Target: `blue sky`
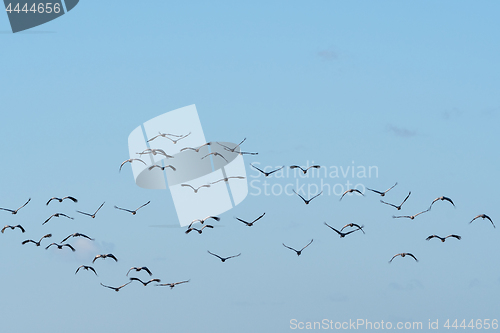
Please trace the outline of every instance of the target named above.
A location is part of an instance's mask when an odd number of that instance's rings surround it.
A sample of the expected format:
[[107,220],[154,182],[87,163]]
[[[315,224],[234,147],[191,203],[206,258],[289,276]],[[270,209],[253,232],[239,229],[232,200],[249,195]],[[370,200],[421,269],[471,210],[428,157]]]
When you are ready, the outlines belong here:
[[[395,323],[439,321],[441,331],[446,320],[500,319],[497,307],[500,290],[500,273],[497,260],[498,230],[482,218],[468,224],[475,215],[486,213],[500,226],[497,198],[499,160],[497,127],[500,121],[499,4],[493,1],[426,1],[412,2],[390,1],[256,1],[241,3],[225,1],[152,2],[127,6],[117,2],[82,1],[69,13],[51,22],[13,35],[6,14],[0,15],[1,71],[0,88],[2,173],[0,177],[0,208],[17,208],[32,197],[31,202],[16,215],[0,210],[3,224],[22,224],[27,233],[8,229],[0,238],[3,327],[8,331],[47,331],[65,327],[73,331],[228,332],[294,332],[290,321],[307,322],[363,320]],[[260,152],[255,156],[244,156],[249,181],[259,188],[265,180],[278,191],[289,184],[354,184],[384,190],[399,182],[384,198],[368,191],[362,196],[321,195],[306,206],[297,196],[257,194],[250,185],[248,197],[237,207],[220,215],[221,221],[202,235],[185,233],[178,223],[170,192],[136,187],[130,167],[118,168],[128,156],[127,137],[133,129],[153,117],[195,103],[207,140],[239,143],[246,136],[243,150]],[[377,167],[378,177],[331,177],[259,176],[250,163],[266,168],[317,163],[327,168]],[[127,282],[126,273],[131,266],[147,266],[161,282],[191,281],[171,289],[133,283],[117,293],[98,284],[117,286]],[[79,231],[96,239],[92,241],[71,239],[76,252],[20,244],[24,239],[37,239],[49,232],[55,235],[44,246]],[[103,260],[93,265],[100,276],[85,271],[73,274],[78,266],[90,263],[97,253],[114,253],[120,261]],[[358,231],[342,239],[322,223],[340,228],[351,221],[365,226],[366,235]],[[393,219],[391,215],[411,215],[427,208],[432,200],[443,195],[451,198],[456,206],[440,201],[415,220]],[[44,204],[50,197],[73,195],[80,201]],[[461,234],[462,240],[424,240],[431,235]],[[148,201],[152,203],[133,216],[112,207],[135,208]],[[411,196],[400,211],[380,203],[381,199],[398,205],[411,190]],[[76,219],[55,218],[42,227],[43,221],[58,210]],[[300,257],[282,246],[301,247],[315,239]],[[393,254],[411,251],[420,261],[398,257],[388,264]],[[94,220],[74,211],[91,211],[106,202]],[[207,250],[226,256],[243,253],[224,263],[208,254]],[[251,220],[267,212],[253,227],[247,227],[233,217]],[[143,271],[135,275],[147,279]]]

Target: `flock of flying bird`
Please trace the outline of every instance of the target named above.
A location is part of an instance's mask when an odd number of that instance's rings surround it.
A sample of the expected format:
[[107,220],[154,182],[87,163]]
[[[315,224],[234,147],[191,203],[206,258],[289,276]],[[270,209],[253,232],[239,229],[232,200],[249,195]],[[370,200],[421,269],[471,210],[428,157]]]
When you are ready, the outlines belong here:
[[[192,221],[185,232],[187,234],[193,231],[197,231],[200,235],[205,228],[213,229],[213,225],[203,223],[210,218],[219,222],[220,218],[215,216],[209,216],[201,220],[200,219]],[[427,209],[419,212],[413,215],[393,215],[392,217],[396,219],[408,219],[413,220],[420,215],[429,212],[434,204],[439,201],[446,201],[455,207],[454,201],[444,195],[433,200]],[[365,233],[362,226],[352,223],[347,224],[338,230],[325,222],[326,226],[337,233],[342,238],[357,231],[361,231]],[[195,187],[189,184],[181,184],[181,186],[191,188],[196,194],[201,189],[221,181],[227,181],[231,178],[245,179],[245,177],[238,176],[236,177],[229,177],[207,184]],[[149,140],[151,141],[159,137],[164,137],[169,139],[175,144],[183,138],[187,137],[190,133],[186,135],[176,135],[177,139],[174,140],[168,136],[174,136],[171,134],[158,133],[160,134]],[[305,175],[309,170],[320,169],[321,165],[314,165],[304,168],[298,165],[291,165],[289,169],[298,169]],[[268,171],[263,170],[252,164],[250,166],[267,177],[285,168],[284,166]],[[379,202],[392,207],[399,211],[411,195],[411,190],[403,201],[398,205],[382,200]],[[246,138],[238,144],[231,148],[220,143],[216,143],[223,146],[226,151],[233,153],[246,154],[238,149]],[[425,239],[430,240],[434,238],[440,239],[443,243],[448,238],[454,238],[460,240],[462,236],[451,234],[445,237],[435,235],[431,235]],[[356,193],[364,197],[366,195],[356,188],[351,188],[342,193],[339,200],[340,201],[348,194],[352,194]],[[293,191],[306,205],[310,204],[312,200],[320,196],[323,191],[307,199],[294,190]],[[366,189],[383,197],[398,184],[397,182],[392,186],[384,191],[368,188]],[[214,142],[210,142],[198,147],[184,147],[179,151],[192,150],[198,153],[202,147],[214,144]],[[145,153],[158,153],[168,157],[172,157],[160,149],[148,149],[143,152],[137,154],[141,155]],[[313,242],[313,238],[309,243],[299,250],[297,250],[283,243],[284,247],[294,251],[299,257],[303,250]],[[396,256],[404,257],[408,256],[418,261],[418,259],[411,253],[404,252],[394,255],[389,261],[390,264]],[[265,215],[265,213],[250,222],[234,217],[239,221],[250,227]],[[485,214],[479,214],[470,221],[470,223],[480,218],[489,220],[494,228],[495,226],[491,218]],[[230,258],[238,257],[240,254],[224,258],[209,251],[210,254],[215,256],[224,261]],[[227,161],[227,160],[221,153],[211,153],[202,157],[202,159],[210,155],[219,156]],[[192,225],[198,222],[204,225],[200,228],[196,228]],[[119,169],[127,162],[132,162],[137,159],[130,159],[123,162]],[[169,165],[161,168],[169,167],[176,171],[175,166]],[[344,233],[344,228],[355,228]],[[157,165],[149,166],[149,170],[155,167],[161,167]],[[245,153],[255,155],[258,153]],[[145,164],[144,160],[138,160]]]
[[[47,250],[52,247],[62,250],[65,248],[69,248],[72,252],[76,252],[78,250],[73,245],[66,243],[70,238],[79,237],[86,239],[90,241],[96,240],[82,233],[77,232],[69,235],[61,240],[58,244],[54,242],[47,245],[45,248]],[[101,283],[102,286],[118,291],[125,286],[135,281],[142,283],[145,286],[152,282],[156,282],[156,286],[167,286],[171,288],[177,285],[189,282],[188,280],[170,283],[160,283],[161,279],[155,278],[145,282],[136,277],[130,277],[129,282],[117,287],[108,286]],[[44,239],[53,237],[52,233],[48,233],[43,236],[37,241],[30,239],[22,241],[22,245],[32,243],[39,247]],[[96,254],[91,263],[94,264],[99,259],[105,260],[104,259],[109,258],[117,262],[118,260],[114,254],[111,253],[107,254]],[[138,272],[142,270],[146,272],[151,276],[153,274],[149,268],[144,266],[144,267],[131,267],[126,274],[127,277],[131,271]],[[80,270],[91,271],[98,277],[98,274],[94,267],[87,265],[80,265],[75,272],[76,275]],[[46,204],[48,206],[51,201],[55,200],[61,202],[67,199],[77,203],[77,199],[68,195],[67,197],[60,198],[54,197],[48,200]],[[103,202],[93,214],[77,210],[75,211],[91,218],[96,218],[96,216],[105,203]],[[3,234],[6,229],[20,229],[22,233],[26,232],[25,228],[19,224],[13,226],[7,225],[0,230]],[[27,202],[17,209],[0,208],[0,210],[8,211],[15,215],[31,201],[31,197]],[[74,218],[62,213],[54,213],[41,224],[44,225],[54,217],[58,217],[62,216],[73,220]],[[131,210],[114,206],[114,208],[128,212],[135,216],[139,209],[149,204],[149,201],[135,210]]]
[[[177,285],[191,281],[187,280],[171,283],[161,283],[161,279],[155,278],[145,281],[135,277],[130,277],[128,282],[117,287],[100,284],[104,287],[118,291],[134,281],[140,282],[144,287],[151,283],[155,282],[157,286],[166,286],[173,288]],[[219,222],[221,217],[213,216],[208,216],[202,219],[193,220],[184,233],[188,234],[194,230],[200,235],[206,227],[211,229],[215,226],[204,222],[210,219]],[[338,234],[341,239],[357,231],[365,233],[364,226],[353,223],[346,224],[338,230],[324,221],[324,225]],[[47,251],[51,246],[61,250],[66,247],[74,252],[78,250],[73,246],[65,242],[71,238],[81,237],[93,242],[94,239],[82,233],[74,233],[66,237],[59,243],[54,242],[46,246]],[[446,201],[455,206],[454,202],[448,197],[442,196],[433,200],[427,209],[413,215],[392,215],[394,219],[404,218],[413,219],[422,214],[429,212],[435,203],[439,201]],[[160,133],[147,141],[149,142],[161,137],[169,139],[174,145],[191,134],[179,135]],[[189,184],[180,184],[184,187],[189,187],[196,193],[201,189],[222,181],[226,182],[230,179],[244,179],[243,175],[224,178],[214,182],[196,187]],[[246,138],[237,145],[231,148],[220,143],[215,142],[222,146],[229,153],[258,155],[257,153],[241,152],[239,148]],[[139,155],[150,154],[155,155],[159,154],[167,158],[174,158],[161,149],[147,149],[142,152],[138,152]],[[411,190],[399,205],[380,200],[381,203],[392,207],[399,211],[411,195]],[[306,168],[293,164],[289,169],[299,169],[304,175],[311,169],[320,169],[321,165],[313,165]],[[285,168],[285,166],[269,171],[265,171],[252,164],[249,165],[267,177]],[[43,236],[37,241],[29,239],[23,241],[22,245],[33,243],[38,247],[45,238],[51,238],[53,234],[49,233]],[[299,250],[282,243],[285,248],[294,251],[299,257],[305,249],[313,243],[313,238]],[[452,234],[443,237],[436,235],[431,235],[426,238],[427,242],[435,237],[443,242],[449,238],[462,239],[459,235]],[[61,202],[67,200],[77,203],[77,199],[71,196],[61,198],[53,197],[46,202],[47,207],[53,201]],[[266,212],[251,221],[247,221],[236,216],[235,219],[249,227],[264,217]],[[109,258],[117,262],[117,257],[110,253],[108,254],[97,254],[92,261],[92,265],[99,259]],[[76,269],[75,274],[83,270],[92,272],[98,277],[98,273],[93,266],[87,265],[81,265]],[[93,213],[89,213],[77,210],[75,212],[94,219],[105,203],[104,201]],[[229,259],[239,257],[241,253],[225,257],[207,250],[209,254],[224,262]],[[131,267],[126,274],[127,278],[131,271],[138,272],[143,271],[152,276],[151,269],[144,267]],[[120,210],[136,215],[138,210],[150,204],[149,201],[134,210],[114,206],[115,209]],[[293,190],[296,195],[307,205],[324,192],[321,192],[308,199]],[[414,253],[402,252],[395,255],[389,260],[389,264],[398,256],[404,257],[408,256],[419,262]],[[15,215],[30,202],[31,198],[17,209],[0,208],[0,209]],[[53,218],[64,217],[70,219],[74,218],[62,213],[54,213],[41,224],[45,225]],[[348,194],[356,193],[361,196],[366,196],[360,190],[353,188],[345,191],[340,197],[340,201]],[[385,191],[381,191],[369,188],[366,189],[383,197],[399,183],[395,184]],[[23,226],[19,225],[7,225],[1,229],[2,234],[7,229],[20,229],[22,233],[26,231]],[[176,172],[176,167],[172,165],[153,165],[148,167],[149,171],[155,168],[163,169],[170,168]],[[198,147],[184,147],[180,151],[192,150],[199,153],[200,147],[214,145],[213,141]],[[491,218],[485,214],[479,214],[468,223],[471,223],[480,218],[488,220],[495,227]],[[130,158],[120,165],[119,172],[126,163],[139,162],[146,164],[142,159]],[[211,155],[228,161],[221,153],[211,153],[200,158],[203,159]],[[195,222],[204,225],[200,228],[194,227]],[[352,228],[345,232],[345,228]]]

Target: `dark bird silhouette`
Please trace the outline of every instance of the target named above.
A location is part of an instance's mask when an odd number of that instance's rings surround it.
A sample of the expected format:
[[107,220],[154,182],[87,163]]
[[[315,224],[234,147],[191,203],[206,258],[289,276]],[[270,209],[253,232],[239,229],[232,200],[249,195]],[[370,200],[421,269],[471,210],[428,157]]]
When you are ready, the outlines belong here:
[[248,222],[236,217],[234,218],[241,222],[245,223],[248,226],[253,226],[254,223],[260,219],[266,214],[264,212],[263,214],[251,222]]
[[122,288],[131,283],[133,281],[129,281],[129,282],[125,284],[118,287],[114,287],[105,285],[101,283],[100,284],[104,287],[105,287],[115,290],[117,292]]
[[224,262],[228,259],[240,256],[242,254],[240,253],[237,255],[235,255],[227,257],[224,258],[207,250],[207,252],[214,256],[218,258],[223,262]]
[[356,189],[350,189],[348,190],[347,190],[344,192],[339,200],[340,202],[344,196],[348,193],[356,192],[362,195],[363,196],[365,195],[360,191]]
[[9,228],[13,230],[16,228],[19,228],[24,234],[25,230],[21,225],[10,226],[12,225],[7,225],[5,226],[1,229],[1,233],[4,233],[5,229]]
[[134,161],[138,161],[143,163],[143,164],[147,165],[143,160],[139,159],[132,158],[127,160],[126,160],[123,162],[122,163],[119,170],[121,173],[121,170],[124,164],[128,162],[131,163]]
[[429,211],[429,209],[428,209],[424,211],[423,211],[411,216],[394,216],[394,215],[391,217],[396,218],[408,218],[412,220],[416,217],[421,214]]
[[349,223],[342,227],[343,228],[339,231],[343,231],[346,227],[355,227],[359,229],[357,230],[361,230],[365,235],[364,229],[363,231],[364,225],[360,226],[357,224],[353,223]]
[[317,197],[323,193],[323,191],[322,191],[318,194],[312,197],[308,200],[307,200],[299,194],[293,190],[292,191],[302,199],[307,206],[313,199]]
[[42,237],[41,238],[38,242],[36,242],[30,239],[28,240],[23,241],[22,244],[23,245],[30,242],[34,243],[36,246],[40,246],[41,242],[44,238],[48,238],[52,237],[52,234],[47,234]]
[[203,159],[211,155],[213,155],[215,158],[215,156],[219,156],[225,160],[227,162],[229,161],[221,154],[217,152],[213,152],[211,153],[210,153],[201,158],[202,159]]
[[125,211],[129,212],[133,215],[136,215],[137,211],[141,208],[149,204],[150,202],[149,200],[148,202],[142,205],[138,208],[135,210],[130,210],[122,208],[115,206],[114,207],[114,208]]
[[52,243],[45,248],[46,250],[53,245],[56,246],[57,246],[58,249],[62,249],[65,246],[69,247],[73,252],[77,251],[69,244],[62,244]]
[[142,270],[146,271],[150,276],[152,276],[152,272],[146,267],[134,267],[130,268],[126,275],[127,277],[128,275],[131,270],[136,270],[134,271],[138,272]]
[[77,199],[71,196],[67,196],[62,198],[53,197],[47,201],[46,205],[48,205],[52,200],[56,200],[60,202],[61,202],[66,199],[69,199],[74,202],[77,203],[78,201]]
[[151,166],[147,169],[149,170],[152,170],[154,168],[160,168],[162,171],[166,169],[164,168],[170,168],[174,171],[176,171],[176,168],[175,167],[171,165],[167,165],[163,166],[157,165],[156,164]]
[[297,250],[288,246],[283,243],[282,243],[284,247],[285,247],[296,252],[298,256],[300,256],[303,250],[310,245],[313,241],[313,238],[309,243],[300,250]]
[[88,239],[92,241],[94,241],[94,239],[87,236],[83,234],[79,233],[73,233],[62,240],[61,243],[65,242],[67,240],[71,237],[83,237]]
[[211,186],[210,184],[205,184],[200,186],[196,188],[195,188],[189,184],[181,184],[182,187],[189,187],[193,189],[194,193],[197,193],[199,189],[204,188],[202,187],[207,187],[207,188]]
[[229,177],[223,178],[217,181],[210,183],[211,184],[215,184],[219,182],[223,181],[227,182],[230,179],[245,179],[245,177],[241,176],[233,176]]
[[46,224],[52,217],[58,217],[62,216],[70,219],[75,219],[71,217],[70,217],[65,214],[61,213],[56,213],[52,215],[42,223],[42,225]]
[[174,288],[175,285],[186,283],[190,281],[191,280],[185,280],[187,281],[183,281],[172,283],[166,283],[160,284],[156,284],[156,286],[169,286],[171,289]]
[[137,281],[141,282],[144,286],[147,286],[149,283],[154,282],[161,282],[161,280],[157,278],[152,279],[146,282],[144,282],[140,279],[135,277],[131,277],[130,280],[131,281]]
[[403,201],[399,206],[397,206],[393,204],[385,202],[381,200],[380,201],[385,204],[389,205],[397,209],[397,210],[401,210],[402,205],[404,204],[411,194],[411,190],[409,193]]
[[208,219],[214,219],[216,221],[220,221],[220,218],[216,216],[208,216],[203,219],[196,219],[192,221],[188,227],[189,228],[191,227],[193,223],[200,222],[201,224],[205,224],[203,223]]
[[314,165],[310,166],[305,169],[304,169],[300,166],[296,165],[292,165],[291,167],[290,165],[290,169],[294,169],[298,168],[299,169],[304,173],[302,174],[306,174],[309,169],[313,168],[318,169],[316,168],[321,168],[321,166],[319,165]]
[[93,263],[99,258],[104,258],[102,259],[109,258],[107,257],[114,259],[117,263],[118,259],[112,254],[99,254],[97,255],[96,255],[92,262]]
[[406,255],[410,256],[415,259],[416,262],[418,262],[418,260],[413,254],[409,253],[401,253],[394,255],[389,262],[390,264],[394,258],[398,256],[405,257]]
[[187,234],[191,232],[193,230],[197,231],[200,235],[201,234],[203,229],[207,227],[209,228],[213,228],[213,226],[211,225],[205,224],[207,225],[204,225],[201,229],[197,229],[192,227],[190,227],[184,232]]
[[492,220],[488,215],[484,214],[479,214],[481,215],[478,215],[469,222],[469,224],[473,222],[475,220],[479,218],[486,219],[488,219],[495,228],[496,228]]
[[251,166],[259,171],[265,175],[265,177],[269,176],[271,174],[280,170],[284,168],[284,166],[283,166],[280,168],[273,170],[269,172],[266,172],[251,164],[249,165]]
[[368,188],[366,189],[369,190],[378,194],[382,196],[386,196],[384,195],[398,184],[397,181],[394,185],[385,191],[383,192],[376,190]]
[[27,202],[23,205],[15,210],[8,209],[4,208],[0,208],[0,210],[3,210],[11,212],[13,214],[17,214],[20,209],[24,207],[30,202],[31,198],[29,198]]
[[77,210],[77,212],[78,212],[85,215],[92,217],[90,218],[95,218],[95,216],[100,209],[101,209],[105,202],[103,202],[96,211],[92,214],[87,213],[80,211]]
[[339,234],[340,238],[344,238],[347,235],[356,231],[361,230],[363,229],[360,228],[346,232],[347,233],[344,233],[332,227],[325,222],[324,223],[324,224]]
[[445,242],[446,238],[451,237],[453,237],[459,240],[461,239],[461,236],[452,234],[449,235],[445,237],[441,237],[436,235],[432,235],[426,238],[427,241],[433,238],[437,238],[441,240],[443,242]]
[[439,197],[433,200],[428,210],[431,210],[432,206],[435,202],[440,200],[442,201],[446,201],[450,202],[455,208],[455,206],[453,202],[450,198],[444,196],[440,196],[442,197]]
[[75,273],[76,275],[81,268],[83,268],[85,270],[90,270],[94,272],[97,277],[98,275],[93,267],[84,265],[82,265],[78,267]]

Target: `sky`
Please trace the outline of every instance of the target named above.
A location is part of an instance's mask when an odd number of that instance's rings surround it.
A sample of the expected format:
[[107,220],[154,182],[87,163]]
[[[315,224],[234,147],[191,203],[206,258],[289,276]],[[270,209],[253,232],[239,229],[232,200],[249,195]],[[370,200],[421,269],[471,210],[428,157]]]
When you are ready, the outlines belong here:
[[[500,295],[499,230],[482,218],[469,223],[477,214],[486,214],[500,226],[497,189],[499,184],[500,65],[498,1],[441,1],[271,1],[153,1],[136,5],[88,0],[80,2],[72,11],[46,24],[13,35],[6,14],[0,14],[0,80],[2,172],[0,176],[0,207],[15,209],[31,199],[16,215],[0,210],[3,225],[22,225],[26,231],[6,229],[0,239],[3,328],[10,332],[47,332],[63,328],[76,332],[105,331],[136,332],[285,332],[305,330],[316,322],[316,330],[339,331],[345,323],[358,322],[357,331],[378,331],[377,324],[394,329],[419,322],[425,332],[432,321],[440,332],[456,320],[460,330],[471,330],[500,320],[497,303]],[[207,141],[239,142],[246,138],[241,148],[259,155],[244,155],[248,186],[248,197],[201,233],[185,234],[179,223],[170,191],[139,188],[127,163],[119,173],[120,163],[129,158],[128,135],[138,126],[160,114],[195,104]],[[133,282],[117,292],[99,285],[118,286],[129,282],[129,276],[151,279],[145,272],[126,272],[132,267],[147,266],[162,283],[190,280],[172,289]],[[69,238],[76,251],[44,247],[78,231],[96,240]],[[350,222],[365,226],[342,239],[323,223],[338,229]],[[300,176],[288,166],[321,164],[319,172]],[[417,214],[442,195],[454,202],[437,201],[430,211],[411,220],[392,216]],[[249,164],[270,170],[284,166],[283,170],[265,178]],[[45,204],[49,198],[71,195],[79,201]],[[37,240],[48,232],[54,235],[39,246],[20,243],[27,239]],[[113,253],[119,260],[101,259],[92,264],[95,254]],[[425,240],[432,235],[460,235],[462,239]],[[306,205],[291,189],[309,198],[323,190],[322,194]],[[411,194],[399,212],[379,200],[399,205],[411,190]],[[113,206],[134,209],[151,200],[134,216]],[[94,220],[75,211],[92,212],[105,202]],[[242,254],[223,263],[206,251],[225,256]],[[93,265],[99,276],[87,271],[74,272],[81,265]],[[340,202],[341,192],[356,187],[365,195],[346,194]],[[60,217],[41,225],[50,216],[60,211],[75,219]],[[235,219],[253,220],[266,212],[251,228]],[[384,190],[398,184],[383,197],[365,188]],[[314,240],[299,256],[282,244],[299,249]],[[407,257],[390,258],[401,252],[413,253],[419,262]]]

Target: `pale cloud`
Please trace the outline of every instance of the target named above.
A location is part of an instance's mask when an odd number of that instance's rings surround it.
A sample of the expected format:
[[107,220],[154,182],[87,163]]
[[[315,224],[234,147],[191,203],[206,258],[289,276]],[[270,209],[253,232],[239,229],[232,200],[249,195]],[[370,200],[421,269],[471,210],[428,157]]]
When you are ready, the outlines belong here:
[[422,284],[419,280],[414,279],[405,284],[405,285],[394,282],[390,283],[389,286],[391,289],[398,290],[410,291],[418,289],[422,289],[424,288]]
[[459,108],[452,108],[454,109],[443,111],[441,114],[442,118],[446,120],[449,120],[457,118],[463,115],[463,111],[458,109]]
[[335,51],[331,49],[326,49],[318,52],[317,54],[322,60],[327,61],[332,61],[338,59],[338,53]]
[[417,133],[416,131],[410,130],[406,128],[398,127],[391,124],[390,123],[387,127],[387,131],[390,132],[391,132],[397,136],[402,137],[406,137],[406,138],[415,136]]

